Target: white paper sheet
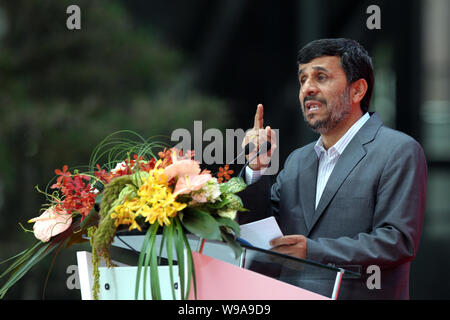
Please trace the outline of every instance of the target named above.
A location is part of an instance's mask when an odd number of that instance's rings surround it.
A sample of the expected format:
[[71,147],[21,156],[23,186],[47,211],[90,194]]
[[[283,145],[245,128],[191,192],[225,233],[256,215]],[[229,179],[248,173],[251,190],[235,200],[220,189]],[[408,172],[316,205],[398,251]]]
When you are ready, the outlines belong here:
[[283,236],[283,235],[274,217],[272,216],[267,218],[246,224],[240,226],[241,231],[240,234],[240,238],[248,242],[253,246],[268,250],[271,249],[269,242],[274,239]]

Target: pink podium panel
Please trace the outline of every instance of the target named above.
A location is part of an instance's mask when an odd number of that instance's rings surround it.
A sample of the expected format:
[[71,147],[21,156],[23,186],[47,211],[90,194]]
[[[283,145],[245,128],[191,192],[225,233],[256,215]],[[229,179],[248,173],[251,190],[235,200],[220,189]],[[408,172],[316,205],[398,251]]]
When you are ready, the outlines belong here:
[[[309,291],[265,276],[210,257],[196,252],[192,252],[196,278],[198,300],[330,300],[330,298]],[[195,299],[193,286],[190,291],[189,299]]]

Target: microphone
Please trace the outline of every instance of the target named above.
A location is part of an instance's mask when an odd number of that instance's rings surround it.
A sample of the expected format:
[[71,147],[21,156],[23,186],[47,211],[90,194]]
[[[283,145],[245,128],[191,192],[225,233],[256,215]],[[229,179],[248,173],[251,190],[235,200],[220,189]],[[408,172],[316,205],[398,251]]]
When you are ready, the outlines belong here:
[[245,145],[244,149],[230,162],[232,163],[236,160],[244,153],[246,154],[244,155],[249,155],[255,148],[256,147],[254,143],[251,142],[246,145]]
[[[245,169],[249,164],[252,161],[256,158],[261,154],[263,154],[267,152],[271,149],[271,143],[268,141],[267,141],[261,145],[259,149],[254,156],[250,159],[246,161],[239,174],[238,177],[242,178],[243,172],[244,174]],[[247,156],[255,147],[256,147],[254,143],[251,142],[245,146],[245,151]]]

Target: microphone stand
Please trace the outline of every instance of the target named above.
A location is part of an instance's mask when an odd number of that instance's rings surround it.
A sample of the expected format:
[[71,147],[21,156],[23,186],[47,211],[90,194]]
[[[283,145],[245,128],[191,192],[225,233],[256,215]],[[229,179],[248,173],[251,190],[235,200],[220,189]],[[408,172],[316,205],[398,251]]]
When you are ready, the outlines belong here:
[[[250,159],[246,161],[239,174],[238,175],[239,178],[242,178],[243,174],[245,171],[245,169],[250,163],[252,161],[256,158],[262,153],[265,153],[272,148],[270,142],[266,141],[265,143],[261,145],[261,146],[254,156]],[[252,151],[254,148],[254,144],[252,143],[246,144],[245,151],[247,151],[247,145],[248,147],[250,144],[253,145]],[[251,152],[246,152],[246,154],[249,154]],[[264,152],[260,152],[264,150],[266,150]],[[248,148],[249,150],[250,148],[250,147]]]

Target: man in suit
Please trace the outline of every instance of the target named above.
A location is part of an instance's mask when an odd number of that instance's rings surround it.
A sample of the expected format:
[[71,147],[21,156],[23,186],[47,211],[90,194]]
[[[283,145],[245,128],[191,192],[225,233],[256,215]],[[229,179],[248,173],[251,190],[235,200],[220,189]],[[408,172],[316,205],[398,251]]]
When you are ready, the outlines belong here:
[[[245,205],[259,215],[241,214],[240,223],[272,215],[276,217],[284,236],[272,241],[273,250],[290,255],[344,268],[359,266],[363,276],[359,279],[347,279],[342,282],[339,298],[352,299],[409,299],[409,265],[417,253],[424,215],[427,171],[426,161],[422,148],[413,138],[384,126],[377,114],[368,112],[374,81],[372,62],[366,50],[355,41],[347,39],[323,39],[311,42],[299,51],[298,60],[299,99],[304,118],[310,128],[321,135],[318,140],[293,151],[287,159],[274,184],[270,187],[270,178],[263,174],[276,147],[275,132],[269,127],[263,128],[263,105],[258,105],[253,129],[247,132],[243,145],[252,142],[259,146],[268,139],[273,147],[250,164],[246,172],[248,187],[242,194]],[[306,289],[329,296],[334,283],[334,277],[309,277],[300,272],[296,284]],[[375,266],[381,270],[379,288],[368,288],[366,271],[369,266]],[[289,270],[281,271],[281,276],[289,274]]]

